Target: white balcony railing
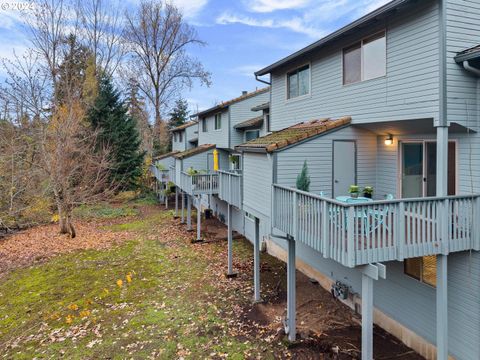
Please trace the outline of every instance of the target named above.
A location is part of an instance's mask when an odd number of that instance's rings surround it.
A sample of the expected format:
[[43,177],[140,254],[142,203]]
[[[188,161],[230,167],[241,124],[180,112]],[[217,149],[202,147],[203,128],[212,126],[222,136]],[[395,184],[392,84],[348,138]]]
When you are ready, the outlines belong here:
[[429,255],[444,254],[472,249],[480,251],[480,195],[470,195],[391,200],[356,204],[348,204],[291,188],[273,185],[273,199],[272,220],[274,228],[284,233],[322,253],[324,257],[332,259],[346,266],[353,267],[374,262],[382,262]]
[[240,170],[234,171],[219,171],[219,189],[218,193],[220,199],[225,201],[230,204],[240,209],[242,208],[242,174]]
[[177,183],[176,176],[176,172],[175,165],[170,165],[169,168],[169,181],[171,181],[177,185],[178,185]]
[[190,175],[185,172],[181,172],[180,186],[183,191],[190,195],[210,194],[210,195],[218,193],[218,173],[200,174],[196,174]]
[[162,183],[167,183],[169,180],[169,170],[163,170],[159,169],[154,165],[150,165],[150,170],[154,176],[157,180],[158,181]]

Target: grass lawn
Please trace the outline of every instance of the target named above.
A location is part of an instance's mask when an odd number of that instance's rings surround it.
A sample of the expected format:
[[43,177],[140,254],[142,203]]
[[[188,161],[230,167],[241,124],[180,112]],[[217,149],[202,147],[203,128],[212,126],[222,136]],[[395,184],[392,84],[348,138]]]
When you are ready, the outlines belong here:
[[[104,226],[113,231],[128,234],[128,240],[107,250],[87,250],[56,256],[45,263],[11,271],[0,280],[0,358],[56,358],[63,356],[70,359],[85,358],[229,358],[233,359],[281,357],[287,346],[281,341],[270,336],[260,327],[247,326],[242,318],[243,308],[250,305],[252,282],[224,279],[226,242],[192,245],[189,240],[193,234],[186,233],[172,218],[172,213],[144,201],[138,202],[132,201],[122,204],[118,211],[107,208],[80,209],[82,219],[89,216],[117,220]],[[250,274],[251,249],[245,242],[234,242],[237,266],[245,265],[248,279]]]

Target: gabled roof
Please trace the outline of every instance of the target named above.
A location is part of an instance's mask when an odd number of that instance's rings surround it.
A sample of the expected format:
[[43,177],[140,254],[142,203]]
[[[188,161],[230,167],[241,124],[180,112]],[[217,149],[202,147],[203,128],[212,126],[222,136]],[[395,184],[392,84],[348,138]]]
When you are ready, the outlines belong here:
[[178,153],[174,155],[174,158],[179,159],[183,159],[202,153],[215,148],[217,146],[214,144],[204,144],[197,147]]
[[478,45],[460,52],[456,55],[455,60],[457,63],[474,59],[480,58],[480,45]]
[[251,111],[256,111],[265,110],[270,108],[270,102],[269,102],[255,106],[251,108]]
[[245,94],[241,96],[221,103],[213,107],[198,113],[197,116],[200,117],[204,116],[213,112],[216,111],[222,110],[233,104],[250,98],[260,94],[268,92],[270,89],[270,87],[264,87],[266,88],[259,89],[255,91]]
[[380,18],[385,17],[391,13],[395,12],[398,8],[416,1],[417,0],[393,0],[381,7],[351,23],[343,27],[327,36],[288,56],[254,73],[257,76],[262,76],[272,72],[275,69],[322,47],[334,41],[348,33],[356,31],[358,28],[366,26],[370,22],[378,21]]
[[178,153],[180,152],[178,151],[173,151],[171,152],[154,157],[153,156],[153,161],[157,161],[160,160],[173,156]]
[[250,119],[242,122],[235,125],[234,126],[235,129],[240,130],[244,130],[261,127],[263,123],[263,115]]
[[236,147],[236,150],[243,151],[250,151],[271,152],[279,150],[334,129],[347,125],[351,123],[351,117],[341,117],[343,118],[333,119],[328,118],[304,122],[295,125],[259,138],[247,142]]
[[183,130],[191,126],[197,125],[199,123],[196,121],[189,121],[191,122],[187,122],[177,127],[171,129],[170,131],[173,132]]

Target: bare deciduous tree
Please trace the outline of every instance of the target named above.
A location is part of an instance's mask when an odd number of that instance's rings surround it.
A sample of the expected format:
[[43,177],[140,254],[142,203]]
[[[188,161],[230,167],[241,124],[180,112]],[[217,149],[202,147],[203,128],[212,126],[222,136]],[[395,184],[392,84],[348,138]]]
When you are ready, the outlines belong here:
[[79,205],[98,201],[107,197],[113,193],[113,188],[110,184],[109,175],[110,163],[107,149],[97,149],[97,133],[88,127],[84,121],[85,113],[82,105],[78,99],[70,99],[65,103],[60,105],[46,127],[43,127],[38,140],[40,147],[40,165],[49,178],[58,213],[61,233],[70,233],[73,238],[76,234],[72,220],[72,210]]
[[186,87],[191,87],[194,80],[198,80],[203,84],[210,85],[210,75],[198,60],[190,56],[187,51],[191,45],[205,45],[198,37],[195,30],[188,24],[184,20],[181,13],[174,5],[160,1],[148,1],[144,0],[140,4],[138,10],[132,14],[126,13],[126,23],[125,38],[128,48],[131,52],[130,62],[123,68],[127,78],[137,78],[139,88],[153,106],[155,114],[155,126],[161,133],[166,127],[161,125],[162,121],[162,108],[179,95],[180,91]]
[[111,77],[114,74],[125,53],[125,49],[123,41],[123,21],[121,7],[119,2],[115,3],[109,2],[102,0],[79,0],[77,3],[77,8],[82,25],[81,33],[87,46],[91,51],[95,60],[95,64]]

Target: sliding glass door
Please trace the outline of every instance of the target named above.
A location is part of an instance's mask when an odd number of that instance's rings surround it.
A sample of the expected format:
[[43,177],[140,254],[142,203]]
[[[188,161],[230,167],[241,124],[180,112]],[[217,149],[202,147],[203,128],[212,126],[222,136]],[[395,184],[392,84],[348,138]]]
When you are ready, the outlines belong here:
[[[420,142],[405,142],[401,143],[401,190],[403,198],[411,198],[429,196],[436,196],[436,159],[437,151],[436,142],[432,141],[422,141]],[[456,192],[456,142],[449,142],[448,161],[448,195],[454,195]]]

